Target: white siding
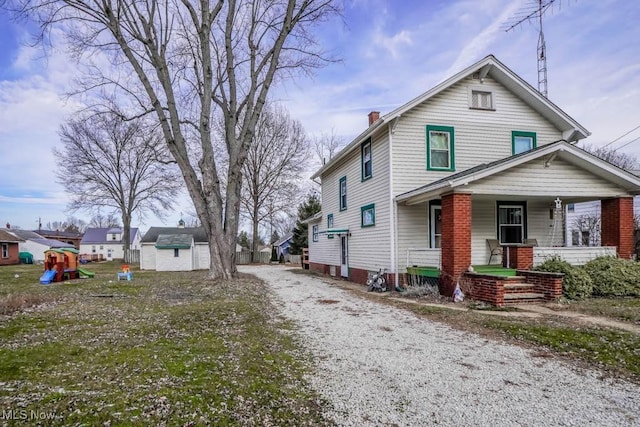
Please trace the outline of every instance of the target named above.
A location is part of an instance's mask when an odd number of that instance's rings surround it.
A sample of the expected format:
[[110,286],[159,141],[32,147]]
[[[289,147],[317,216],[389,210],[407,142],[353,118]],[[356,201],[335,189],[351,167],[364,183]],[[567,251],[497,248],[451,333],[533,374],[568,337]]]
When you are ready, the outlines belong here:
[[[574,203],[574,209],[571,213],[568,209],[568,206],[564,206],[566,214],[566,226],[567,246],[573,246],[572,237],[572,232],[580,230],[578,222],[582,216],[586,216],[594,218],[600,218],[601,214],[601,203],[599,199],[594,201],[578,203]],[[634,215],[637,217],[640,213],[640,196],[635,196],[633,201],[634,209]],[[600,240],[600,236],[590,236],[591,243],[599,244]]]
[[398,217],[401,221],[402,226],[398,228],[398,265],[400,274],[406,272],[407,262],[411,265],[418,264],[423,265],[420,261],[422,258],[418,251],[412,251],[412,249],[425,249],[429,247],[429,221],[428,204],[421,204],[412,206],[398,205]]
[[560,222],[554,231],[554,221],[549,212],[553,210],[555,205],[552,199],[546,201],[542,200],[530,200],[527,204],[527,214],[528,238],[537,240],[539,246],[551,246],[554,242],[561,242],[563,239],[563,228]]
[[209,269],[210,265],[210,253],[208,243],[195,243],[194,248],[194,270],[205,269]]
[[[124,257],[123,243],[119,241],[120,242],[114,243],[99,243],[81,244],[79,250],[81,254],[103,254],[104,259],[108,260],[117,259],[123,259]],[[93,249],[95,246],[95,252]]]
[[[472,199],[472,257],[471,261],[472,265],[483,265],[488,263],[490,254],[486,239],[497,239],[496,204],[496,200],[482,200]],[[495,256],[491,263],[496,263]]]
[[[468,98],[468,85],[477,85],[479,81],[469,78],[458,83],[422,104],[405,113],[400,119],[393,137],[394,149],[394,170],[396,174],[394,181],[394,194],[398,195],[452,174],[480,164],[493,161],[510,156],[512,152],[512,131],[527,131],[536,133],[538,147],[561,139],[563,133],[505,88],[489,78],[485,79],[484,86],[494,92],[496,111],[475,110],[469,109]],[[454,140],[455,172],[426,171],[426,128],[428,124],[454,127]]]
[[179,257],[174,257],[174,249],[156,249],[156,271],[191,271],[193,268],[193,250],[191,249],[179,249]]
[[[334,169],[322,177],[322,220],[317,223],[309,223],[310,261],[330,265],[340,265],[340,237],[329,239],[326,235],[320,234],[318,242],[312,242],[312,226],[318,224],[320,232],[327,229],[327,215],[334,214],[334,228],[348,228],[351,234],[348,241],[349,253],[349,267],[368,270],[374,270],[380,267],[391,268],[390,210],[388,146],[387,133],[372,140],[372,178],[362,181],[361,172],[361,156],[360,149],[355,150]],[[375,225],[371,227],[361,227],[361,207],[375,203]],[[347,189],[347,209],[339,211],[339,181],[346,175]]]
[[575,247],[562,247],[550,248],[540,247],[538,248],[534,248],[533,265],[536,266],[541,264],[547,259],[551,257],[557,256],[573,265],[583,265],[595,258],[605,256],[616,256],[616,247],[583,247],[579,248]]
[[156,270],[156,252],[155,243],[141,244],[140,267],[141,270]]
[[532,161],[475,183],[469,184],[469,190],[476,194],[500,194],[522,196],[557,196],[561,198],[568,197],[592,197],[596,195],[600,197],[615,197],[621,194],[621,188],[601,178],[595,176],[591,173],[568,162],[560,159],[555,159],[548,168],[545,168],[543,160]]
[[[497,228],[497,199],[483,199],[472,199],[472,265],[483,265],[488,263],[490,254],[486,239],[495,239],[498,237]],[[517,201],[525,201],[527,209],[527,238],[536,239],[539,246],[546,246],[550,245],[554,221],[550,218],[549,211],[553,206],[553,200],[522,199]],[[562,236],[563,231],[561,227],[556,230],[557,236]],[[491,263],[497,263],[495,256]]]
[[28,252],[32,254],[34,263],[44,261],[44,251],[45,251],[51,248],[47,245],[45,245],[29,240],[23,242],[19,242],[19,252]]

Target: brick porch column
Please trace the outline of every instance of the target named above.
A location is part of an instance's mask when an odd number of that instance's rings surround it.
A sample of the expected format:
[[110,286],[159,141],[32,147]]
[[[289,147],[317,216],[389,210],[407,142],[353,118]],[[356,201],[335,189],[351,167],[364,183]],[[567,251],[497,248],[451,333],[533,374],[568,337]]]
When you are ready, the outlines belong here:
[[447,296],[452,296],[456,286],[456,282],[460,275],[467,270],[471,262],[471,194],[453,194],[444,195],[441,200],[442,212],[442,230],[441,249],[442,267],[440,279],[440,294]]
[[601,242],[603,246],[616,246],[618,256],[622,258],[631,259],[634,253],[634,228],[633,197],[621,197],[619,198],[602,200],[601,205]]

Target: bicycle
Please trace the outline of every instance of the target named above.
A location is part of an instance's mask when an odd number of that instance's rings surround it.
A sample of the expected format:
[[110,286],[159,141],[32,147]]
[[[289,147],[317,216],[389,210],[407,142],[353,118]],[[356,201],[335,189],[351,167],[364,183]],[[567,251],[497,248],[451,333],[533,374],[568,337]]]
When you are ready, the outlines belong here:
[[385,292],[387,291],[387,282],[384,275],[388,269],[385,269],[380,268],[377,273],[374,274],[368,279],[366,283],[368,287],[368,291]]

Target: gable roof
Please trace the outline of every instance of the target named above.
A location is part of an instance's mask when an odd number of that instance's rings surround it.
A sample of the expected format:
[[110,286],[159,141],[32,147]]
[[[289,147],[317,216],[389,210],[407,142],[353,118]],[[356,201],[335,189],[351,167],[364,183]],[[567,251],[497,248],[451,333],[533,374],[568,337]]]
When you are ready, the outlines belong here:
[[291,233],[288,234],[274,243],[275,246],[280,246],[288,242],[293,238],[293,234]]
[[32,231],[26,230],[11,230],[10,233],[26,241],[34,242],[52,248],[67,248],[71,245],[68,243],[53,239],[48,239],[43,237],[37,233]]
[[10,233],[9,231],[2,229],[0,229],[0,242],[5,243],[17,243],[23,240]]
[[503,64],[494,55],[489,55],[454,75],[427,91],[396,109],[378,119],[328,162],[312,175],[310,179],[315,179],[333,167],[354,150],[360,148],[360,144],[387,125],[391,125],[405,113],[475,73],[479,73],[481,78],[489,75],[509,90],[562,131],[564,140],[574,142],[585,138],[590,135],[589,131],[572,118],[555,104],[543,96],[532,86]]
[[42,236],[52,236],[68,238],[74,239],[83,237],[83,233],[66,231],[54,230],[38,229],[40,230],[32,230]]
[[187,249],[191,248],[193,241],[193,236],[188,233],[183,233],[179,234],[159,234],[156,241],[155,247],[159,249]]
[[172,235],[187,234],[193,236],[193,241],[200,243],[208,243],[208,237],[203,227],[187,227],[183,228],[177,227],[151,227],[142,238],[141,243],[155,243],[161,234]]
[[[83,244],[102,243],[100,244],[118,243],[122,240],[116,240],[108,239],[107,236],[109,234],[113,234],[114,228],[87,228],[82,239],[80,243]],[[133,243],[136,235],[139,229],[135,227],[130,227],[130,243]],[[117,229],[116,233],[118,234],[122,232],[122,229]]]
[[640,194],[640,177],[635,175],[589,153],[582,149],[564,140],[560,140],[553,143],[541,146],[531,150],[489,163],[485,163],[451,175],[397,196],[396,201],[411,204],[423,202],[444,193],[452,191],[459,187],[466,186],[474,182],[491,176],[527,162],[546,157],[550,163],[557,155],[578,166],[582,167],[607,180],[614,183],[632,194]]

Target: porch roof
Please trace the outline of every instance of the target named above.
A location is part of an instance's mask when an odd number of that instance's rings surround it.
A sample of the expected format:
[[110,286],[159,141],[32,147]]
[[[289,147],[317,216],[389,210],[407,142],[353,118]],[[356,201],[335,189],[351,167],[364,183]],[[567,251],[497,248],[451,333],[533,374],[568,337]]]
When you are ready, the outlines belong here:
[[331,228],[321,231],[319,231],[319,234],[336,235],[344,235],[349,234],[349,229],[347,229],[341,228],[343,229],[335,228]]
[[472,192],[472,184],[484,179],[496,176],[513,168],[537,159],[543,160],[545,167],[550,166],[557,157],[586,170],[591,174],[601,178],[619,187],[622,193],[630,195],[640,194],[640,177],[637,176],[593,155],[578,147],[562,139],[553,143],[541,146],[531,150],[489,163],[485,163],[451,175],[397,196],[395,200],[399,203],[414,204],[422,203],[428,200],[439,197],[444,194],[463,190]]

